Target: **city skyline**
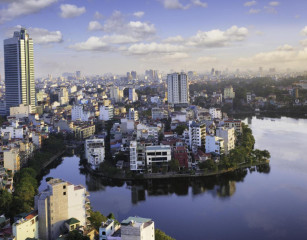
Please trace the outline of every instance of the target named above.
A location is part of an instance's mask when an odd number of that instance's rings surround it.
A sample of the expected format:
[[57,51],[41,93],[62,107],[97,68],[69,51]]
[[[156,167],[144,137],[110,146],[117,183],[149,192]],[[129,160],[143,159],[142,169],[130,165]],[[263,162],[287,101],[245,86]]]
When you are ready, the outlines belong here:
[[[123,74],[128,71],[135,70],[143,73],[145,69],[159,69],[167,73],[171,71],[192,70],[203,72],[208,71],[213,67],[222,70],[228,68],[233,70],[237,68],[255,70],[262,66],[266,69],[273,67],[281,71],[289,68],[302,71],[307,60],[307,21],[303,11],[307,5],[303,0],[297,0],[291,3],[287,1],[245,1],[177,0],[125,1],[121,0],[87,1],[28,0],[24,1],[18,0],[10,1],[0,0],[0,9],[1,41],[12,36],[13,32],[21,27],[26,27],[34,42],[35,77],[41,77],[50,74],[59,75],[63,72],[73,72],[80,69],[84,74],[102,74],[108,72]],[[2,47],[0,53],[0,75],[4,75],[4,55]]]

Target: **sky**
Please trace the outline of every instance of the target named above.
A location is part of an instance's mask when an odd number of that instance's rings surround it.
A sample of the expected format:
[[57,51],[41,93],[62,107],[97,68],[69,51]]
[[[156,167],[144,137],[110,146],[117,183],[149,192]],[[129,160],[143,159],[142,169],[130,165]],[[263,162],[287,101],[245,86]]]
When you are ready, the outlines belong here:
[[[34,49],[35,77],[43,77],[49,74],[60,75],[64,72],[74,72],[80,69],[84,75],[101,75],[105,73],[124,74],[128,71],[135,70],[139,73],[143,73],[147,69],[158,69],[165,73],[176,71],[196,71],[201,73],[208,71],[213,67],[220,70],[234,70],[238,68],[242,70],[256,70],[260,67],[267,69],[273,67],[281,71],[289,68],[296,71],[307,70],[307,0],[282,0],[278,1],[260,0],[252,0],[248,1],[240,0],[0,0],[0,41],[12,37],[14,31],[18,30],[21,26],[27,28],[30,35],[34,42]],[[0,74],[3,75],[4,59],[2,46],[0,52]]]

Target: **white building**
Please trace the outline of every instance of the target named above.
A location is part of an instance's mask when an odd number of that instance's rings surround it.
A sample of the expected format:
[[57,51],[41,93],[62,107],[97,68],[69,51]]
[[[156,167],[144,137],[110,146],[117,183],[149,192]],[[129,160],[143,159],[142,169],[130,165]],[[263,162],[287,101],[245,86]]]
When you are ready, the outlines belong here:
[[154,163],[166,163],[170,161],[171,161],[171,147],[168,145],[159,145],[157,146],[147,146],[146,149],[146,160],[148,168],[151,168],[153,162]]
[[36,238],[34,239],[39,239],[39,227],[38,212],[36,211],[32,211],[26,216],[25,216],[14,223],[12,227],[13,235],[16,239],[16,240],[29,239],[27,238],[31,239]]
[[229,154],[229,151],[235,148],[235,132],[234,128],[228,128],[220,127],[216,129],[216,136],[217,136],[224,139],[224,152],[225,154]]
[[83,105],[74,105],[71,111],[72,121],[88,121],[90,117],[90,112],[85,110],[84,109]]
[[146,139],[151,136],[152,137],[156,139],[158,139],[159,129],[160,131],[159,127],[153,126],[148,126],[144,124],[138,124],[137,127],[137,140],[142,139]]
[[209,110],[209,114],[210,114],[212,119],[216,118],[217,119],[222,119],[222,114],[221,109],[215,108],[210,108]]
[[129,110],[127,119],[137,121],[139,120],[138,113],[139,112],[133,109],[135,108],[130,108]]
[[172,123],[174,121],[184,122],[184,124],[187,120],[187,116],[186,112],[172,112],[171,115],[171,119]]
[[110,106],[100,106],[99,112],[100,110],[99,120],[108,121],[112,119],[113,119],[114,113],[114,109],[112,105],[108,105]]
[[233,99],[235,98],[235,92],[233,91],[233,87],[231,86],[227,86],[229,87],[225,87],[224,90],[224,99],[230,99],[228,98]]
[[134,102],[138,100],[138,96],[137,93],[136,93],[134,88],[129,88],[129,92],[128,99],[132,102]]
[[218,136],[207,135],[206,137],[206,141],[205,145],[206,153],[215,153],[220,155],[221,154],[224,152],[224,142],[223,138],[217,137]]
[[68,92],[66,87],[60,87],[58,94],[58,100],[61,106],[63,105],[67,105],[69,101]]
[[152,111],[152,119],[155,120],[159,120],[167,117],[167,115],[164,110],[165,109],[159,108],[152,108],[151,113]]
[[135,120],[131,120],[124,118],[122,118],[121,121],[120,128],[122,133],[126,133],[133,132],[135,128],[134,121]]
[[103,162],[105,158],[105,146],[104,139],[100,138],[96,138],[92,139],[87,139],[85,142],[85,157],[87,160],[87,162],[91,164],[91,166],[95,168],[99,166],[99,164]]
[[191,150],[193,150],[193,152],[196,152],[198,148],[205,145],[206,137],[206,125],[203,123],[201,124],[194,121],[189,121],[189,145]]
[[15,147],[11,148],[12,147],[2,147],[3,157],[3,164],[5,169],[10,170],[13,172],[16,172],[20,170],[20,152],[19,148]]
[[127,219],[122,221],[121,224],[121,240],[154,240],[155,238],[155,229],[154,222],[150,219],[143,218],[137,217],[130,217]]
[[62,232],[63,227],[65,222],[66,221],[72,218],[75,218],[80,221],[80,226],[86,226],[86,221],[89,214],[86,209],[89,209],[89,200],[86,198],[89,196],[86,190],[83,186],[79,185],[74,185],[68,182],[64,181],[60,179],[51,179],[47,184],[47,188],[36,196],[35,197],[35,209],[38,210],[39,226],[39,239],[57,239]]
[[137,141],[130,141],[130,170],[133,171],[139,171],[144,170],[145,164],[145,153],[144,148],[137,143]]
[[21,104],[17,107],[11,107],[10,110],[10,116],[12,117],[16,117],[17,119],[25,117],[28,117],[30,113],[31,115],[32,110],[31,109],[31,105],[27,105]]
[[110,99],[114,101],[115,102],[121,102],[123,97],[123,91],[118,88],[119,87],[113,86],[111,87],[110,88]]
[[167,89],[168,103],[171,104],[188,104],[189,102],[189,88],[187,75],[184,73],[174,73],[172,74],[168,74],[167,77]]
[[12,139],[23,139],[24,137],[24,131],[23,127],[5,126],[7,127],[2,127],[1,130],[1,136],[2,136],[9,134],[9,138]]
[[[109,219],[105,222],[103,222],[99,229],[99,240],[114,240],[113,236],[112,236],[120,227],[120,225],[116,225],[115,221],[113,219]],[[120,240],[120,237],[119,238]]]
[[227,128],[234,128],[235,130],[235,132],[240,133],[242,133],[242,122],[241,120],[237,120],[229,119],[224,121],[224,126]]

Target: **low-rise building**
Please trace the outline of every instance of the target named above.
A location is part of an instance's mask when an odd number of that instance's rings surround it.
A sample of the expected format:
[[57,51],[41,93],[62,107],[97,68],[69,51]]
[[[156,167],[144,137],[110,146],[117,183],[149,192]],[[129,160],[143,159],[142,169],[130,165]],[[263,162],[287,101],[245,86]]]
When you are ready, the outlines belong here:
[[143,218],[137,217],[129,217],[121,222],[121,239],[124,240],[154,240],[155,238],[155,229],[154,222],[150,219]]
[[235,148],[235,133],[234,128],[230,128],[220,127],[216,129],[216,136],[224,139],[224,152],[225,154],[229,154],[229,151]]
[[16,240],[27,239],[31,239],[36,238],[34,239],[39,239],[39,224],[38,213],[37,211],[33,211],[31,212],[22,218],[18,220],[12,225],[12,229],[13,235],[16,239]]
[[215,108],[210,108],[209,110],[209,114],[210,114],[212,119],[222,119],[222,114],[221,109]]
[[99,166],[99,164],[103,162],[105,158],[105,146],[104,139],[102,138],[95,138],[91,139],[87,139],[85,142],[85,158],[86,158],[88,163],[91,164],[92,167],[95,168]]
[[194,121],[189,121],[189,145],[193,152],[197,152],[198,147],[204,146],[205,145],[206,133],[206,124],[204,123],[197,123]]
[[147,146],[146,149],[146,162],[149,169],[150,169],[153,163],[158,163],[158,164],[170,162],[171,160],[171,147],[169,146],[163,145],[160,145],[156,146]]
[[206,153],[214,153],[219,155],[223,153],[224,151],[224,139],[216,136],[207,135],[206,140],[206,146],[205,144]]

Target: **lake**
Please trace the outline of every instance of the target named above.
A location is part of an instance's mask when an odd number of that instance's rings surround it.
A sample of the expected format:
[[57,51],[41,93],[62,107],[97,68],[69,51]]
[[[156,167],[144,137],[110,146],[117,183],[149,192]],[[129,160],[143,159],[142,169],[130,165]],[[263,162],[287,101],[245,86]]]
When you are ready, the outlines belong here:
[[129,216],[138,216],[154,219],[156,227],[178,240],[233,239],[305,239],[307,231],[307,151],[307,120],[282,117],[278,119],[254,117],[246,120],[253,131],[256,142],[255,148],[270,150],[271,155],[270,164],[259,168],[254,171],[247,169],[217,177],[208,177],[193,179],[152,180],[143,182],[128,182],[105,180],[98,179],[87,174],[79,167],[79,158],[76,156],[64,158],[54,166],[41,182],[40,190],[44,189],[46,177],[61,178],[75,184],[82,184],[89,190],[91,204],[94,210],[99,210],[105,215],[112,212],[120,222]]

